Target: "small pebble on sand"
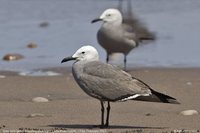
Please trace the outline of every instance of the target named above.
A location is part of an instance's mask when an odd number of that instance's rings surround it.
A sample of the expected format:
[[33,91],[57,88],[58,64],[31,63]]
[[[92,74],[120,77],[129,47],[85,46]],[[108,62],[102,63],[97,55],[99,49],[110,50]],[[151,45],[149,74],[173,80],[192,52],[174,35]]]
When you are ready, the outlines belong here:
[[0,78],[5,78],[7,76],[1,75],[0,74]]
[[27,47],[30,48],[36,48],[38,45],[36,43],[32,42],[28,44]]
[[3,125],[0,125],[0,129],[5,128],[7,126]]
[[47,98],[41,97],[36,97],[32,99],[32,102],[48,102],[49,100]]
[[183,110],[185,111],[181,111],[180,114],[183,115],[187,116],[192,115],[198,115],[198,111],[194,110]]
[[19,60],[24,58],[24,56],[20,54],[6,54],[3,58],[3,60],[8,61],[12,61]]
[[34,113],[27,116],[27,118],[42,117],[46,116],[45,115],[40,113]]
[[191,84],[192,86],[192,82],[187,82],[186,84],[190,86]]
[[154,114],[148,113],[146,113],[145,116],[152,116]]

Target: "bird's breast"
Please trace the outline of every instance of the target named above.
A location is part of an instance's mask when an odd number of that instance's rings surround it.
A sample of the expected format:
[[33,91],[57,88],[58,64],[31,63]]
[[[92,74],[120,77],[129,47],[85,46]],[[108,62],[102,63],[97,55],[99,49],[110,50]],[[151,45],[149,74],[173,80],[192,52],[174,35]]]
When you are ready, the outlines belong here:
[[117,27],[108,28],[104,26],[102,26],[98,32],[97,35],[97,39],[99,44],[109,53],[113,53],[118,52],[128,54],[126,53],[130,53],[128,52],[134,48],[134,46],[128,43],[130,43],[130,42],[126,40],[125,36],[122,30],[120,30],[120,28],[116,26]]

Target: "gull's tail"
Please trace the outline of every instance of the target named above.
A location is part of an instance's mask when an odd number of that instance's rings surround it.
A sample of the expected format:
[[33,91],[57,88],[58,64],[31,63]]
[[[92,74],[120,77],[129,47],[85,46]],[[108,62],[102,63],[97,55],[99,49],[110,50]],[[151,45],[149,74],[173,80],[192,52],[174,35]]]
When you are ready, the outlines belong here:
[[152,102],[160,102],[165,103],[176,104],[180,104],[176,99],[172,97],[161,93],[153,90],[151,88],[152,95],[148,96],[140,96],[134,99],[135,100],[143,101]]
[[132,77],[132,78],[136,79],[141,82],[145,85],[148,86],[148,87],[151,91],[152,95],[146,96],[139,96],[132,100],[136,100],[150,102],[159,102],[173,104],[180,104],[176,99],[172,97],[162,93],[156,91],[152,89],[151,88],[151,87],[147,85],[147,84],[140,80],[136,78]]

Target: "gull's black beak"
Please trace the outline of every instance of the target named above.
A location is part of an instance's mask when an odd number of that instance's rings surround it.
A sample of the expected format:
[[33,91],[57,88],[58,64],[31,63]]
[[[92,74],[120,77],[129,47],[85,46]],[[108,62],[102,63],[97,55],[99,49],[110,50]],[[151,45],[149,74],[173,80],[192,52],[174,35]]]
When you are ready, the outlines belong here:
[[102,19],[98,18],[93,20],[92,19],[91,23],[96,23],[94,22],[102,21]]
[[62,63],[72,60],[76,60],[76,58],[75,58],[71,56],[72,57],[67,57],[62,60],[61,63]]

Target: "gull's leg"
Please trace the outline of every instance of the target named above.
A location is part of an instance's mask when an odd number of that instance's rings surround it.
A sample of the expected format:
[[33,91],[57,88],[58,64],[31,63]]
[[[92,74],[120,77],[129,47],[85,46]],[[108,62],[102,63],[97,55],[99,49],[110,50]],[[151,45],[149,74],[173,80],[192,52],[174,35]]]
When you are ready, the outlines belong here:
[[109,54],[107,52],[106,63],[110,62],[109,61]]
[[101,102],[101,125],[103,128],[104,124],[104,105],[103,101],[99,101]]
[[110,108],[110,102],[108,100],[107,113],[106,122],[105,127],[108,127],[109,125],[109,120],[110,110],[111,106]]
[[127,62],[126,55],[124,55],[124,70],[126,70],[126,64]]

